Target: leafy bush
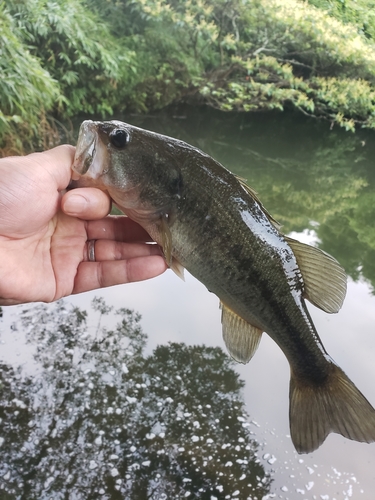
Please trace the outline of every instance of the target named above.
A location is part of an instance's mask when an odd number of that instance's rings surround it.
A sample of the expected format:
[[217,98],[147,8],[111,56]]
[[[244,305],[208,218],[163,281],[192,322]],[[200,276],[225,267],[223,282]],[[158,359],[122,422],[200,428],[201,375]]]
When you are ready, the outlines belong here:
[[130,65],[134,54],[119,47],[110,35],[106,24],[83,3],[75,0],[59,0],[55,2],[47,0],[21,0],[15,4],[10,3],[15,18],[23,35],[23,42],[29,45],[32,53],[38,56],[52,77],[59,82],[63,97],[58,104],[59,110],[70,117],[79,113],[92,114],[113,114],[113,106],[116,102],[116,86],[119,81],[126,85],[129,73],[123,69]]
[[374,128],[375,46],[373,42],[375,19],[371,9],[374,0],[311,0],[310,4],[297,0],[23,0],[7,0],[1,10],[1,26],[5,56],[1,62],[4,78],[0,86],[2,143],[6,144],[6,134],[23,139],[43,135],[40,123],[47,123],[51,115],[66,119],[77,115],[112,116],[116,112],[132,111],[143,112],[155,110],[176,102],[204,103],[222,110],[246,111],[295,108],[310,116],[327,119],[352,131],[357,126]]
[[[140,78],[124,97],[123,104],[142,111],[162,107],[176,101],[186,100],[203,102],[223,110],[249,111],[263,109],[282,109],[292,106],[311,116],[327,118],[351,131],[357,125],[373,128],[374,98],[372,85],[375,80],[375,47],[362,33],[354,16],[354,24],[333,17],[326,12],[298,0],[250,0],[243,2],[236,0],[225,1],[181,0],[112,0],[106,2],[108,15],[114,34],[137,53],[137,71]],[[128,19],[125,30],[121,35],[119,19]],[[103,0],[92,0],[99,12]]]
[[6,146],[8,152],[15,151],[22,149],[22,142],[27,142],[36,136],[41,136],[46,123],[46,114],[60,94],[59,85],[42,66],[40,60],[31,54],[20,40],[19,31],[14,20],[4,6],[0,5],[1,54],[0,61],[1,82],[0,93],[0,134],[3,139],[2,147]]

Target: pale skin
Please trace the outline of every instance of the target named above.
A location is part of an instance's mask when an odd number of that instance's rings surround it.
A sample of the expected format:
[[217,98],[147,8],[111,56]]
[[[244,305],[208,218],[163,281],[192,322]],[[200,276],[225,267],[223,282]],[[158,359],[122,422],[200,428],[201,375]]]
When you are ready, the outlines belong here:
[[[21,157],[11,157],[0,159],[0,305],[10,305],[37,301],[50,302],[69,295],[109,286],[152,278],[164,272],[167,267],[158,245],[146,244],[151,240],[142,228],[126,217],[108,215],[111,207],[111,200],[107,194],[95,188],[81,188],[65,191],[71,180],[75,147],[64,145],[42,153],[35,153]],[[88,240],[95,240],[95,263],[88,260]]]

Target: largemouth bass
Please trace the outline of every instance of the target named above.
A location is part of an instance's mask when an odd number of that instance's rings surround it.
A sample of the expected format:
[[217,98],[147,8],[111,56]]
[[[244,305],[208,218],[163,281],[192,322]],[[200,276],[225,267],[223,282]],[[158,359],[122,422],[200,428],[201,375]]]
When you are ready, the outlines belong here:
[[280,347],[289,361],[291,371],[290,390],[290,428],[293,444],[299,453],[311,452],[320,446],[331,431],[360,442],[375,441],[375,410],[327,353],[318,335],[305,303],[305,298],[328,313],[340,310],[346,291],[346,277],[344,271],[335,259],[318,249],[291,239],[281,233],[277,224],[264,208],[253,190],[211,157],[200,150],[184,142],[117,121],[101,122],[85,121],[81,126],[73,169],[80,177],[83,185],[91,185],[107,191],[117,206],[128,216],[141,225],[162,248],[168,265],[181,276],[184,267],[221,300],[223,336],[228,351],[235,360],[246,364],[257,349],[263,331],[267,333]]

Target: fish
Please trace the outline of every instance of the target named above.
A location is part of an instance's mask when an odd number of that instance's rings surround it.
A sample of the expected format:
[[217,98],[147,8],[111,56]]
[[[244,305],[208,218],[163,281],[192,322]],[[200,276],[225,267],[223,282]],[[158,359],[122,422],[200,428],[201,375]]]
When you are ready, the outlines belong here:
[[206,286],[209,291],[217,295],[220,301],[223,339],[231,357],[239,363],[248,363],[255,353],[264,332],[270,336],[282,350],[290,365],[289,411],[290,436],[297,453],[310,453],[319,447],[332,432],[356,441],[369,443],[375,441],[375,409],[327,353],[318,334],[306,305],[306,300],[328,313],[338,313],[345,299],[347,278],[344,270],[334,258],[320,249],[300,242],[282,233],[279,225],[263,206],[257,194],[244,180],[231,172],[205,152],[180,140],[149,131],[120,121],[86,121],[81,124],[73,167],[74,175],[82,185],[94,186],[107,192],[120,210],[143,227],[163,251],[167,263],[181,278],[185,269]]

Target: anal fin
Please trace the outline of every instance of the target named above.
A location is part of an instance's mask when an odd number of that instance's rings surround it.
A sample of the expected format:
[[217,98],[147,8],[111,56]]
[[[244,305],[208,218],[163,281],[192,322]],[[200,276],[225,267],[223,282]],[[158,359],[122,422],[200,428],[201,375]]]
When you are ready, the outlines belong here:
[[250,361],[257,349],[259,345],[263,331],[258,328],[248,323],[221,302],[220,306],[222,310],[222,331],[224,341],[229,353],[236,361],[244,364]]

